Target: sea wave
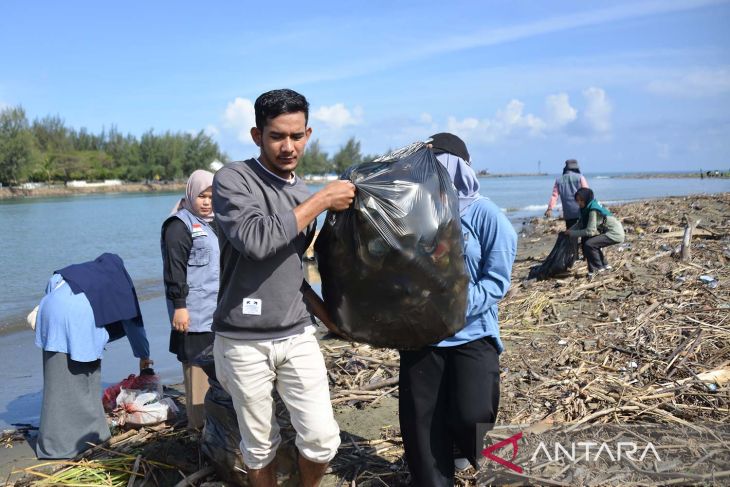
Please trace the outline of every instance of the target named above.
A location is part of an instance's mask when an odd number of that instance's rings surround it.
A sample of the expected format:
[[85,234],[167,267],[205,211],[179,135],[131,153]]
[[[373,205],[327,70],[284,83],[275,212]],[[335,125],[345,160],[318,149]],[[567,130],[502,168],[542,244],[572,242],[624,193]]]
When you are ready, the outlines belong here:
[[531,211],[546,210],[547,208],[547,204],[536,204],[532,205],[529,205],[520,209],[520,211]]
[[503,208],[502,207],[502,211],[508,213],[523,213],[538,212],[543,211],[548,208],[546,204],[533,204],[535,205],[530,205],[523,207],[515,208],[517,207]]

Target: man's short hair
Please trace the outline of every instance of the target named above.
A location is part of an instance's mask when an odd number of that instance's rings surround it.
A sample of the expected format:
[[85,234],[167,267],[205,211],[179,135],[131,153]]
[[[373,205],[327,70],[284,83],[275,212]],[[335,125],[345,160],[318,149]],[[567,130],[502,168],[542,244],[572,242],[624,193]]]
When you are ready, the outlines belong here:
[[269,91],[260,95],[256,100],[254,105],[256,126],[262,132],[268,120],[276,117],[282,114],[290,113],[303,112],[305,117],[305,124],[308,123],[309,104],[304,96],[290,89],[279,89]]

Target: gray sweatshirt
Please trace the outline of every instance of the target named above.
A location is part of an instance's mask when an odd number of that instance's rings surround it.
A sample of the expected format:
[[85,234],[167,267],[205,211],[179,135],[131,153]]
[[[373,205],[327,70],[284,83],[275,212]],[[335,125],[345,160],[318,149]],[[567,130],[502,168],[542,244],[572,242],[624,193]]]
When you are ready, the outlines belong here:
[[303,181],[296,177],[292,185],[262,167],[256,159],[246,161],[230,163],[216,173],[213,184],[213,205],[217,221],[221,230],[219,238],[221,249],[220,286],[217,309],[214,315],[212,330],[227,338],[251,340],[267,340],[286,337],[296,334],[313,321],[305,305],[302,291],[309,286],[304,279],[302,267],[302,256],[314,236],[316,222],[311,224],[299,234],[293,209],[309,197],[310,193]]

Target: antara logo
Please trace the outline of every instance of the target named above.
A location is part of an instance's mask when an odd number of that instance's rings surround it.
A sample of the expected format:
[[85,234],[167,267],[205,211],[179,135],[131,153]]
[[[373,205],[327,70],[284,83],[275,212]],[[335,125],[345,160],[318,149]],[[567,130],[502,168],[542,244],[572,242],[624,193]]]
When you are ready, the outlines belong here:
[[[604,442],[586,441],[572,442],[565,445],[559,442],[555,442],[552,449],[542,440],[534,451],[529,461],[533,464],[546,460],[551,462],[558,461],[568,461],[573,463],[582,462],[596,462],[600,459],[616,463],[621,461],[622,457],[634,462],[643,462],[650,453],[658,461],[662,461],[655,447],[651,442],[644,445],[633,442],[617,442],[616,444]],[[482,450],[482,455],[487,458],[518,473],[523,473],[523,468],[511,461],[516,458],[519,448],[518,441],[523,438],[523,433],[519,432],[511,437],[496,443]],[[509,461],[492,453],[508,445],[512,445],[512,454]]]
[[[634,462],[643,462],[647,455],[651,452],[657,461],[661,461],[656,449],[651,442],[647,443],[642,450],[641,445],[634,442],[618,442],[614,447],[605,442],[580,441],[582,442],[571,442],[569,448],[558,442],[554,444],[554,455],[551,457],[549,449],[544,442],[540,442],[530,460],[533,464],[538,459],[538,455],[541,451],[548,461],[553,461],[566,460],[574,463],[580,461],[591,462],[595,462],[601,459],[613,462],[620,462],[623,454],[624,457]],[[633,455],[640,451],[638,458]]]
[[489,459],[494,461],[518,473],[522,473],[523,469],[519,466],[498,456],[492,454],[492,452],[505,446],[511,444],[513,448],[511,460],[515,459],[518,452],[518,442],[523,436],[522,432],[520,432],[506,439],[492,445],[486,448],[482,451],[482,455]]

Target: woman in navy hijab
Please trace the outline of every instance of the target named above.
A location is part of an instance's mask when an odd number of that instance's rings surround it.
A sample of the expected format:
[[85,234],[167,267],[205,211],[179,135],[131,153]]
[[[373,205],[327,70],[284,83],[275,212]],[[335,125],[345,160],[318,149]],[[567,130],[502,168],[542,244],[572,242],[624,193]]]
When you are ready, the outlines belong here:
[[127,335],[135,357],[139,358],[140,371],[151,366],[149,347],[134,286],[121,258],[115,254],[105,253],[92,261],[72,265],[56,271],[49,280],[35,319],[35,344],[43,350],[43,397],[40,428],[36,448],[37,458],[72,458],[94,444],[102,443],[111,436],[102,405],[100,366],[105,344]]

